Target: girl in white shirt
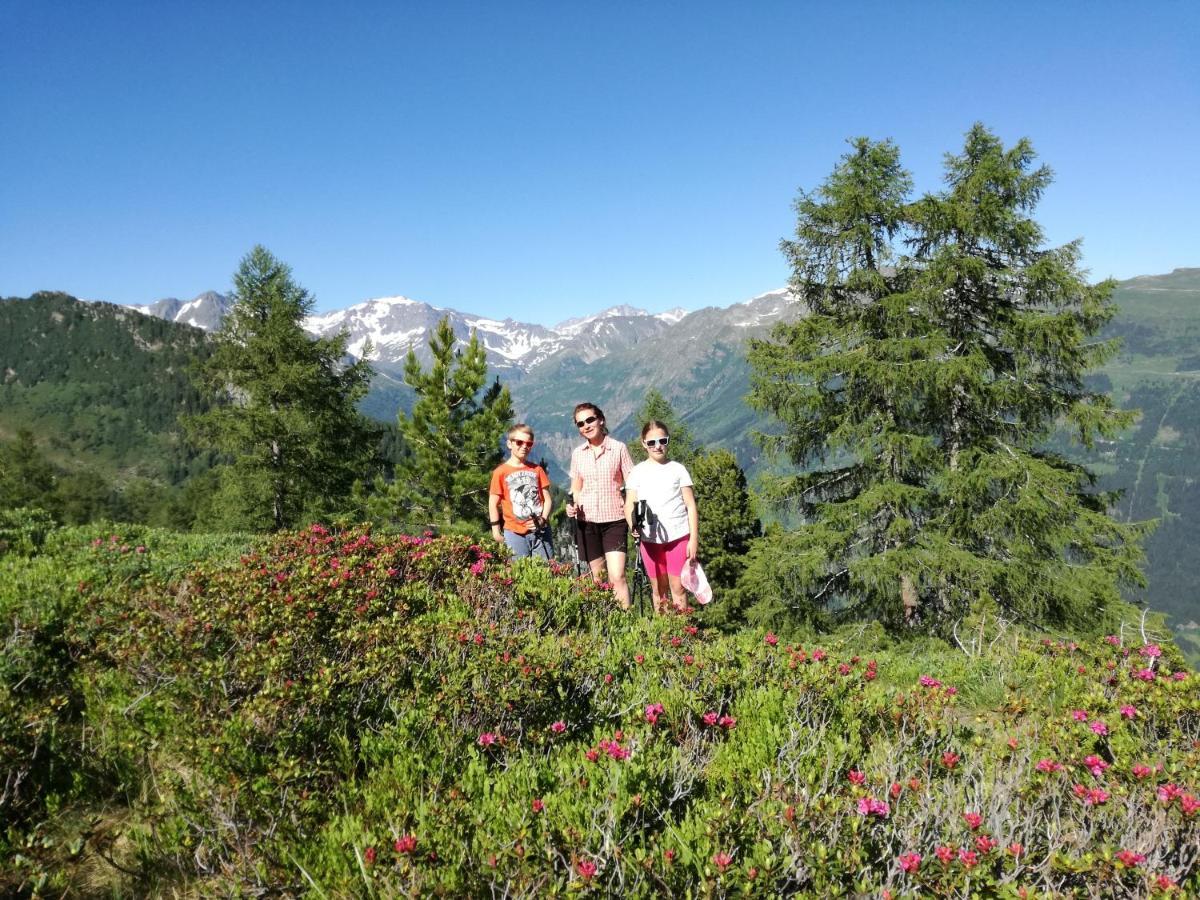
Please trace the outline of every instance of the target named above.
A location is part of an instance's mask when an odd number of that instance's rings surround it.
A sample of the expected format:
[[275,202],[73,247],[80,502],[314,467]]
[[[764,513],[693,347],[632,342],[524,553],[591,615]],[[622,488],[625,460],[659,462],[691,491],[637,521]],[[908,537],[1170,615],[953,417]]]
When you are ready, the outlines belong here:
[[667,596],[677,612],[687,611],[686,596],[680,578],[684,565],[696,560],[698,544],[698,514],[690,475],[682,464],[668,459],[669,432],[665,424],[651,419],[642,429],[641,438],[649,459],[635,466],[626,480],[625,512],[630,528],[635,527],[634,512],[640,501],[644,501],[644,514],[637,532],[641,535],[640,549],[650,583],[655,612],[668,612]]

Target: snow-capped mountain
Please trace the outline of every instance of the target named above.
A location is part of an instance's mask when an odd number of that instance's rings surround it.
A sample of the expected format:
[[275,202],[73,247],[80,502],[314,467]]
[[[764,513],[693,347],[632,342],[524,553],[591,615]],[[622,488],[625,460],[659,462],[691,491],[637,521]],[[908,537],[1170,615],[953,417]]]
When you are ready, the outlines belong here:
[[207,330],[214,330],[219,327],[222,320],[233,304],[231,297],[212,291],[208,291],[187,302],[174,298],[164,298],[146,306],[133,306],[132,308],[140,312],[170,321],[194,326]]
[[313,316],[305,321],[305,328],[317,336],[332,336],[344,330],[349,334],[348,350],[351,354],[384,363],[401,363],[411,348],[420,356],[426,356],[428,338],[442,318],[448,318],[458,340],[465,344],[474,330],[487,352],[489,364],[496,369],[526,369],[557,346],[562,339],[556,332],[540,325],[517,322],[511,319],[498,320],[437,307],[401,296],[372,299],[345,309]]
[[[373,298],[347,308],[311,316],[304,323],[306,330],[317,336],[331,336],[344,330],[349,334],[348,353],[386,366],[400,366],[410,349],[427,361],[429,336],[442,318],[447,317],[457,338],[464,346],[474,331],[485,348],[490,368],[511,376],[523,374],[544,361],[562,353],[587,363],[657,335],[689,314],[682,307],[655,314],[627,305],[617,305],[594,315],[568,320],[550,328],[506,318],[501,320],[438,307],[403,296]],[[186,302],[170,297],[148,305],[132,307],[140,312],[210,330],[217,328],[233,303],[230,297],[210,291]]]
[[[473,331],[484,346],[490,368],[513,381],[547,365],[556,370],[565,364],[590,364],[615,354],[638,351],[638,344],[676,337],[698,350],[719,333],[729,329],[740,331],[765,327],[786,315],[793,302],[790,293],[782,288],[725,308],[708,308],[692,313],[680,307],[656,314],[628,304],[616,305],[590,316],[569,319],[551,327],[466,313],[402,296],[374,298],[350,307],[310,316],[303,326],[316,336],[331,336],[344,331],[348,334],[348,353],[376,362],[381,371],[395,371],[412,349],[423,362],[429,359],[428,340],[441,318],[448,318],[458,341],[465,345]],[[232,298],[210,291],[186,302],[171,297],[135,310],[213,331],[232,306]]]

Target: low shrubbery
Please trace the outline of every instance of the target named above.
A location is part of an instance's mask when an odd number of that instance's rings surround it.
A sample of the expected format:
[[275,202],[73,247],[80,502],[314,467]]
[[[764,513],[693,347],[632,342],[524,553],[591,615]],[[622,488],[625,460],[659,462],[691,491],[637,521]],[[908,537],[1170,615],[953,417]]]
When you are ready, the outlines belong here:
[[718,635],[681,619],[653,620],[617,613],[608,592],[536,563],[513,564],[468,540],[330,532],[317,527],[252,547],[247,540],[69,530],[51,533],[39,556],[0,558],[0,612],[6,647],[0,675],[0,760],[5,768],[2,890],[30,893],[258,894],[265,888],[316,896],[622,894],[960,896],[1116,895],[1199,890],[1200,808],[1195,774],[1200,757],[1200,705],[1195,680],[1172,647],[1102,636],[1074,643],[992,631],[974,658],[929,639],[898,644],[873,626],[800,641],[757,630]]

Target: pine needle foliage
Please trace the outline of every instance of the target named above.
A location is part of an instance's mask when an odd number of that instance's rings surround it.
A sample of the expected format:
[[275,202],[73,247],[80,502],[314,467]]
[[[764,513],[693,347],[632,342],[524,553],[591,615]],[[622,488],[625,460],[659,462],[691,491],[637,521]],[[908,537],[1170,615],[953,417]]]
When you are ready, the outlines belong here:
[[1116,409],[1109,396],[1087,389],[1083,377],[1114,354],[1117,344],[1094,337],[1114,315],[1111,280],[1089,286],[1081,269],[1079,243],[1047,249],[1033,212],[1052,176],[1025,139],[1008,148],[979,123],[967,132],[962,152],[945,156],[945,188],[912,200],[912,181],[893,142],[858,138],[821,188],[798,197],[796,235],[781,246],[792,268],[791,286],[808,313],[751,345],[752,405],[779,419],[779,433],[757,436],[766,451],[788,459],[800,473],[772,479],[766,497],[800,515],[804,527],[770,534],[749,561],[748,579],[773,595],[764,601],[777,615],[783,602],[797,619],[864,617],[946,631],[981,603],[995,603],[1009,615],[1037,624],[1099,624],[1120,601],[1120,585],[1140,583],[1141,540],[1148,525],[1118,523],[1109,512],[1112,497],[1098,491],[1088,469],[1044,447],[1060,427],[1087,447],[1129,425],[1134,413]]
[[235,304],[216,336],[216,348],[199,373],[206,388],[224,397],[225,403],[188,421],[191,434],[199,443],[228,455],[233,460],[224,472],[222,498],[229,525],[277,530],[299,523],[307,510],[319,514],[338,507],[370,466],[378,435],[355,407],[366,392],[372,372],[367,362],[345,363],[346,335],[314,339],[301,325],[313,308],[313,297],[293,280],[290,268],[261,246],[253,247],[234,274]]
[[486,352],[474,332],[463,350],[456,350],[456,339],[448,318],[443,318],[429,339],[432,363],[427,372],[411,350],[405,360],[405,382],[417,395],[410,416],[401,411],[398,416],[399,433],[409,453],[396,464],[395,478],[372,508],[376,517],[412,528],[460,531],[481,534],[486,530],[488,486],[492,470],[503,460],[503,436],[513,420],[510,391],[496,380],[484,391],[487,377]]

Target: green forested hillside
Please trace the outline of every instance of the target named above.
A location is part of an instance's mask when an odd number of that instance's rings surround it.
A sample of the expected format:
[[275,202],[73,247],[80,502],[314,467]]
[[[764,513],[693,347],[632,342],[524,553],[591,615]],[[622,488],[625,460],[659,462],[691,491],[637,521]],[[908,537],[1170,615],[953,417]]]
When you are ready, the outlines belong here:
[[189,367],[210,352],[204,331],[172,323],[109,304],[82,302],[63,294],[39,293],[28,299],[0,299],[0,368],[4,372],[0,393],[0,439],[11,439],[20,427],[31,430],[52,461],[71,470],[85,463],[112,477],[141,477],[175,485],[212,466],[211,459],[185,446],[178,417],[204,409],[206,403],[189,378]]
[[1138,277],[1121,283],[1114,297],[1121,310],[1107,332],[1122,339],[1122,353],[1104,369],[1118,404],[1142,411],[1136,427],[1091,457],[1106,487],[1124,490],[1118,512],[1126,519],[1159,518],[1160,525],[1147,541],[1149,589],[1144,593],[1151,605],[1171,614],[1180,643],[1195,656],[1200,650],[1200,567],[1195,560],[1200,559],[1200,268],[1180,268],[1167,275]]

